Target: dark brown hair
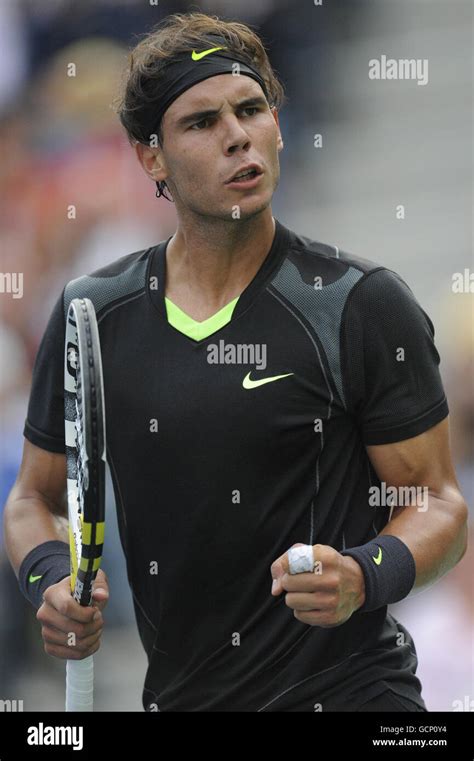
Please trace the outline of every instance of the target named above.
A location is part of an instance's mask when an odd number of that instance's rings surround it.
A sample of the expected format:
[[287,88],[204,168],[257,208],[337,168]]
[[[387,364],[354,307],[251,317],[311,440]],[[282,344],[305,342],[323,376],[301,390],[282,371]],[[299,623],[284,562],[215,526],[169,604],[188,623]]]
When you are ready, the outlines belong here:
[[[244,24],[196,12],[184,14],[174,14],[167,17],[142,39],[130,53],[121,90],[115,104],[115,108],[132,144],[136,142],[149,144],[150,135],[153,131],[153,105],[159,103],[160,95],[161,70],[176,56],[208,42],[212,47],[213,41],[208,39],[208,35],[218,35],[225,39],[229,50],[234,52],[256,68],[266,84],[270,106],[278,109],[283,105],[285,98],[283,88],[272,68],[263,44],[257,34]],[[161,146],[163,137],[161,127],[157,136]]]

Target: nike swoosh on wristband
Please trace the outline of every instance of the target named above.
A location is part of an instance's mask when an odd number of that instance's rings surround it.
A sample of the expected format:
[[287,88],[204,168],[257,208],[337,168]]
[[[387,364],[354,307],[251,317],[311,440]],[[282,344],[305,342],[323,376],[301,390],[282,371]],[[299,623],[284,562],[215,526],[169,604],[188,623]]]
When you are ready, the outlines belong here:
[[30,575],[29,578],[29,582],[32,583],[42,578],[42,575],[36,576]]
[[200,60],[211,53],[226,48],[220,47],[216,47],[197,53],[194,49],[192,52],[192,60],[194,61],[198,61]]
[[379,551],[377,557],[372,556],[372,558],[374,561],[376,565],[380,565],[382,561],[382,548],[379,547]]
[[250,379],[250,371],[243,380],[242,386],[246,389],[251,389],[265,384],[270,383],[289,376],[294,375],[294,373],[289,373],[281,375],[274,376],[262,379],[254,380]]

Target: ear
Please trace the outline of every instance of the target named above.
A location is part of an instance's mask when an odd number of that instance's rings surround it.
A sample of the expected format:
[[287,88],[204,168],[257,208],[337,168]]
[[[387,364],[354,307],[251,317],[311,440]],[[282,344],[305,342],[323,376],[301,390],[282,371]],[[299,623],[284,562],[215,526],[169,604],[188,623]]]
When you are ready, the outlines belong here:
[[162,149],[159,147],[153,147],[140,143],[136,143],[134,147],[137,158],[143,169],[149,178],[156,182],[165,180],[167,178],[168,174]]
[[276,123],[278,129],[278,133],[277,144],[278,151],[281,151],[283,149],[284,145],[280,130],[278,112],[275,106],[270,109],[271,111],[273,116]]

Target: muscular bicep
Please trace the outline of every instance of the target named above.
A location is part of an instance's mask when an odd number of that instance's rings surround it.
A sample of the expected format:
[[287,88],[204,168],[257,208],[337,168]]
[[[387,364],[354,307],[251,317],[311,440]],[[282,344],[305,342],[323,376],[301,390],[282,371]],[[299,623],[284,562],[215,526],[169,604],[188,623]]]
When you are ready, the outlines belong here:
[[50,452],[34,445],[25,438],[22,461],[16,482],[12,491],[13,499],[22,499],[37,498],[46,504],[52,513],[59,516],[67,517],[67,493],[66,470],[66,458],[65,454]]
[[[468,509],[459,488],[451,457],[449,442],[449,424],[447,418],[425,432],[415,437],[397,443],[367,447],[368,454],[380,480],[390,486],[399,487],[390,519],[381,533],[397,536],[410,549],[416,564],[416,577],[415,588],[420,589],[433,583],[456,564],[466,551]],[[401,487],[416,487],[416,494],[413,488],[402,491]]]
[[[380,480],[389,486],[401,487],[405,486],[426,487],[431,493],[439,496],[444,495],[451,490],[458,493],[459,489],[451,456],[449,440],[449,419],[445,419],[422,434],[403,441],[382,445],[371,445],[366,447],[369,458]],[[394,509],[394,515],[403,508]]]

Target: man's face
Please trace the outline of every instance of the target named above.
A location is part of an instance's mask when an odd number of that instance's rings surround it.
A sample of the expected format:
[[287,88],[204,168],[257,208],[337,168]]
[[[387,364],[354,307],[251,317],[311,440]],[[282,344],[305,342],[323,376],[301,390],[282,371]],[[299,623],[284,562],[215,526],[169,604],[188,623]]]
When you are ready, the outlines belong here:
[[[162,124],[163,146],[158,152],[164,174],[158,178],[166,180],[178,208],[183,207],[201,215],[226,219],[235,218],[235,206],[239,209],[237,218],[248,218],[260,212],[269,205],[279,179],[279,166],[278,153],[283,147],[276,110],[270,108],[258,83],[250,77],[224,74],[209,78],[192,87],[177,98],[165,113]],[[250,165],[255,165],[254,172],[243,181],[231,181],[236,174]]]

